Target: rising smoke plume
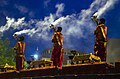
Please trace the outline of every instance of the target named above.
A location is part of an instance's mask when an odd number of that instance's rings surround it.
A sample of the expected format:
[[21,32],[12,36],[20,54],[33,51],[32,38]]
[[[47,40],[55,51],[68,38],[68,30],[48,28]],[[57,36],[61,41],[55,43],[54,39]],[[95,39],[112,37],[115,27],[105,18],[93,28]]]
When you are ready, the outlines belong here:
[[[96,12],[95,13],[93,16],[97,16],[98,18],[102,15],[106,13],[106,11],[110,10],[115,4],[115,2],[116,4],[118,0],[114,0],[113,2],[113,0],[103,1],[101,0],[101,4],[105,4],[100,6],[103,6],[101,7],[100,7],[98,11]],[[96,1],[97,1],[98,0],[96,0]]]

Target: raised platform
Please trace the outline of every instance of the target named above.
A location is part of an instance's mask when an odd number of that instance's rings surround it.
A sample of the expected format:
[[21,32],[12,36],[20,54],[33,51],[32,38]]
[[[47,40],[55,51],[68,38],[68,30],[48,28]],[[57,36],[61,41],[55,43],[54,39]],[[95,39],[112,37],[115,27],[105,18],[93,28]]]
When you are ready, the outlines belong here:
[[[90,64],[92,63],[84,64],[67,65],[63,66],[63,68],[60,75],[58,76],[62,75],[60,76],[65,76],[70,75],[68,76],[73,75],[77,75],[75,76],[82,74],[80,75],[84,74],[85,76],[85,74],[89,76],[89,74],[107,74],[107,69],[106,69],[108,65],[106,62],[102,62],[98,63]],[[57,69],[52,66],[48,67],[44,67],[29,69],[23,70],[19,72],[14,71],[8,72],[4,72],[0,73],[0,79],[16,78],[18,78],[22,77],[20,78],[27,77],[33,77],[33,78],[37,77],[41,77],[40,79],[42,78],[45,77],[49,77],[53,76],[55,77],[57,75],[56,70]],[[38,79],[40,78],[36,78],[37,79]]]

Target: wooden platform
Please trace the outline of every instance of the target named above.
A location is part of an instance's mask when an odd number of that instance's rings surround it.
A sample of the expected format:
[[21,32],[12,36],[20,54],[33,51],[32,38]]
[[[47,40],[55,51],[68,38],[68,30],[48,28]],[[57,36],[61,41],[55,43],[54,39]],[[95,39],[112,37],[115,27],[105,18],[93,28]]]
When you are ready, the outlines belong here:
[[[72,75],[87,74],[105,74],[107,73],[106,66],[107,68],[107,64],[106,62],[103,62],[99,63],[90,64],[92,63],[85,64],[82,64],[68,65],[63,66],[63,68],[60,75],[62,76],[65,75],[63,76],[68,75]],[[53,76],[57,75],[57,71],[55,67],[51,66],[49,67],[45,67],[37,68],[22,70],[19,72],[13,71],[9,72],[11,71],[7,72],[4,72],[0,73],[0,79],[16,78],[18,78],[22,77],[20,78],[27,77],[42,77],[49,76]]]

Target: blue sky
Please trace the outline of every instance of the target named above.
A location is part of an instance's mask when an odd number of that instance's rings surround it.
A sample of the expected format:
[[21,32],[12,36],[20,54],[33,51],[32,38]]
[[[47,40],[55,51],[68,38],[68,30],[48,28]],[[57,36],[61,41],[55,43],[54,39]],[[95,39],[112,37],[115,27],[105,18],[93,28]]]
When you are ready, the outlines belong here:
[[27,45],[26,47],[25,54],[26,57],[29,61],[30,55],[31,55],[35,54],[36,48],[40,49],[37,51],[41,52],[52,47],[51,38],[53,32],[49,27],[50,23],[55,25],[55,27],[61,26],[63,29],[62,33],[64,34],[64,48],[76,49],[77,51],[88,53],[93,52],[94,40],[94,35],[93,33],[96,26],[96,24],[91,20],[91,16],[96,15],[100,18],[104,18],[106,19],[106,23],[105,24],[108,28],[108,38],[120,38],[120,30],[119,32],[120,26],[119,27],[120,19],[120,10],[119,12],[120,4],[120,0],[0,0],[0,39],[3,39],[7,37],[9,38],[11,43],[11,47],[13,47],[17,41],[13,38],[13,34],[16,34],[25,36],[25,41]]

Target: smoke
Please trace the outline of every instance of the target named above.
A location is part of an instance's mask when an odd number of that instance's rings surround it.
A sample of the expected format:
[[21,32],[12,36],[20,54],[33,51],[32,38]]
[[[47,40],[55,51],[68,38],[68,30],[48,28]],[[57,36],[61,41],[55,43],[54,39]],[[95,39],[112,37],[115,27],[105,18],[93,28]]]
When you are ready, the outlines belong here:
[[[76,45],[74,44],[73,46],[72,38],[79,39],[83,38],[85,39],[89,37],[93,33],[95,26],[91,19],[91,16],[96,15],[99,17],[104,16],[102,15],[107,13],[106,12],[112,8],[118,0],[94,0],[93,2],[88,9],[84,9],[80,11],[82,12],[76,14],[74,13],[70,15],[63,16],[62,13],[63,11],[64,13],[65,5],[66,4],[61,3],[56,5],[55,8],[57,8],[56,13],[50,13],[50,15],[43,18],[45,19],[41,20],[31,19],[29,22],[25,21],[25,17],[21,18],[20,18],[16,20],[13,18],[6,17],[7,22],[6,23],[5,25],[0,27],[0,32],[2,33],[10,29],[11,28],[16,31],[18,31],[13,34],[19,34],[17,35],[25,34],[32,38],[32,37],[40,39],[47,40],[49,41],[51,39],[52,33],[50,33],[50,29],[51,30],[49,26],[52,24],[56,26],[54,27],[61,26],[63,29],[62,33],[64,34],[65,38],[65,42],[66,46],[73,47]],[[50,0],[48,0],[49,3]],[[76,46],[78,46],[77,43]],[[86,43],[88,42],[87,40]],[[80,43],[82,43],[81,41]]]
[[34,28],[30,29],[25,29],[15,33],[13,34],[19,34],[17,35],[25,34],[29,35],[31,38],[33,35],[42,39],[47,40],[51,38],[48,32],[50,31],[50,27],[48,27],[52,24],[56,26],[58,26],[56,25],[64,21],[65,20],[69,19],[69,17],[68,16],[64,17],[65,16],[60,17],[62,12],[63,12],[64,8],[64,4],[57,4],[56,6],[57,10],[55,14],[50,14],[50,15],[45,17],[43,21],[42,20],[38,21],[40,20],[32,20],[27,23],[25,21],[23,25],[27,27],[27,26],[31,27],[29,26],[33,27],[30,25],[34,24],[36,26]]
[[23,17],[24,18],[19,18],[16,22],[14,18],[12,18],[6,17],[6,21],[7,19],[5,26],[1,26],[0,28],[0,32],[4,33],[3,32],[10,29],[11,28],[16,29],[24,27],[23,26],[23,25],[25,18]]
[[67,17],[61,17],[53,22],[52,24],[56,26],[58,24],[61,22],[66,21],[64,20],[69,20],[69,16],[65,16]]
[[[97,16],[98,18],[107,11],[111,9],[114,5],[116,3],[117,3],[118,0],[113,0],[115,1],[111,0],[105,1],[101,0],[101,2],[99,3],[103,4],[102,7],[101,7],[97,10],[93,16]],[[97,1],[98,0],[96,0],[96,1]]]
[[56,12],[56,16],[62,16],[61,12],[62,13],[64,9],[64,4],[62,3],[63,4],[58,4],[54,7],[58,8]]
[[14,33],[18,35],[29,33],[28,34],[31,38],[32,36],[32,32],[34,34],[35,33],[35,29],[33,29],[35,28],[31,29],[21,30],[21,31]]

